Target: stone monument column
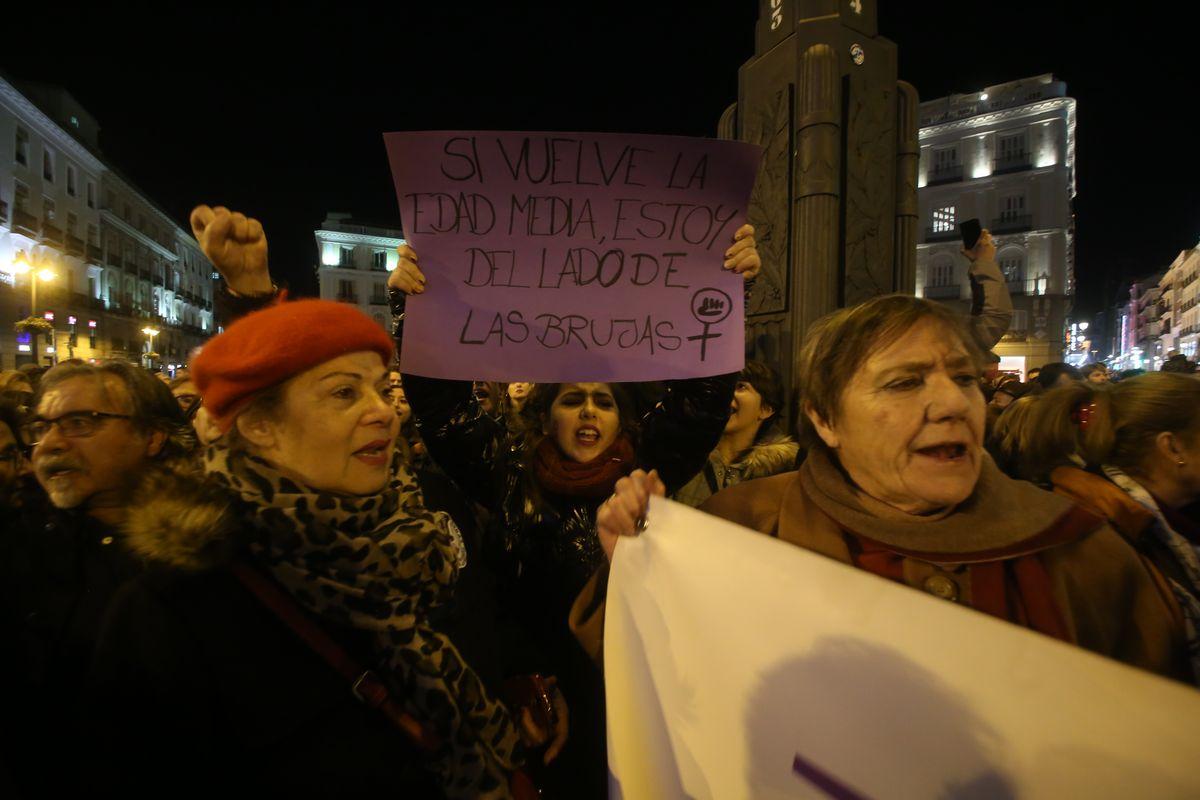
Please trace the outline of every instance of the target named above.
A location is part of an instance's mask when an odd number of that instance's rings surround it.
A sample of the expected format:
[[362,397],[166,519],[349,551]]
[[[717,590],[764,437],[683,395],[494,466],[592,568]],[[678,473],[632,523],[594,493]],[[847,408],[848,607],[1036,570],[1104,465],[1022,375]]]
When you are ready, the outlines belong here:
[[764,265],[747,314],[747,354],[780,365],[787,386],[794,384],[796,358],[807,327],[819,317],[839,307],[891,292],[914,293],[917,232],[918,97],[914,87],[897,79],[897,45],[878,35],[875,0],[760,0],[755,54],[739,71],[739,98],[720,119],[719,135],[759,144],[765,151],[748,217],[755,226]]

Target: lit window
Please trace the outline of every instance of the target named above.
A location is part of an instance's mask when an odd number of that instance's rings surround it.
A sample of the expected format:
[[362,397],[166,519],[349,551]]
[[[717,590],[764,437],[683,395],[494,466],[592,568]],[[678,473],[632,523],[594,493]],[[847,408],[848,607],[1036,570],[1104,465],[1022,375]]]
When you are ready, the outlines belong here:
[[999,261],[1000,268],[1005,277],[1005,281],[1010,284],[1023,282],[1024,278],[1024,259],[1023,254],[1019,251],[1008,251],[1001,254]]
[[933,210],[933,233],[953,231],[956,223],[956,214],[954,205]]
[[29,158],[29,133],[18,125],[15,132],[15,137],[14,160],[19,164],[23,166],[28,166]]

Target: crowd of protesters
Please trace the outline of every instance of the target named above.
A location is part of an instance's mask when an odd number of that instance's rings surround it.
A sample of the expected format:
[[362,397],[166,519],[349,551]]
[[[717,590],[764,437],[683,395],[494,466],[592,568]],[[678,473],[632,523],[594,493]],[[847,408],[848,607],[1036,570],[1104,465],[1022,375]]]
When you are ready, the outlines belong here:
[[[1113,376],[1101,365],[1047,364],[1025,377],[1001,374],[990,351],[1007,329],[1011,308],[989,234],[969,253],[977,303],[966,319],[922,298],[888,295],[831,314],[812,327],[798,360],[794,404],[776,366],[750,360],[738,374],[648,384],[452,381],[405,374],[396,361],[407,299],[431,282],[408,245],[389,279],[390,332],[345,303],[288,299],[271,281],[263,228],[242,214],[200,206],[191,217],[196,237],[225,280],[221,301],[233,321],[168,382],[128,363],[72,363],[0,374],[0,509],[7,522],[0,544],[0,621],[9,650],[0,675],[7,715],[0,744],[0,794],[7,796],[251,791],[271,793],[526,798],[606,796],[607,782],[601,654],[608,564],[623,537],[640,535],[650,495],[663,495],[851,566],[1163,676],[1194,684],[1200,676],[1200,422],[1195,364],[1173,356],[1159,373]],[[730,241],[723,265],[751,286],[761,264],[751,226]]]

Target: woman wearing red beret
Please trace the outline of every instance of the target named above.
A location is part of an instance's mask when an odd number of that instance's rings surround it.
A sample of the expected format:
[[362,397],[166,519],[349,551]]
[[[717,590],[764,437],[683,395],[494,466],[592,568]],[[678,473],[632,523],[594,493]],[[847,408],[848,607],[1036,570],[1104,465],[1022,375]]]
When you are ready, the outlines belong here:
[[[191,367],[206,409],[225,435],[204,454],[204,475],[160,474],[146,484],[131,513],[127,536],[153,567],[115,599],[97,655],[95,673],[104,735],[139,751],[139,769],[126,769],[117,780],[130,783],[188,774],[201,786],[305,794],[408,792],[414,796],[485,797],[528,796],[521,733],[530,745],[549,738],[525,710],[522,729],[432,621],[468,558],[460,532],[448,514],[428,510],[413,475],[395,455],[398,419],[387,397],[387,367],[393,351],[391,338],[361,311],[341,303],[305,300],[276,303],[239,319],[206,345]],[[197,236],[235,291],[268,291],[264,236],[254,220],[208,209]]]

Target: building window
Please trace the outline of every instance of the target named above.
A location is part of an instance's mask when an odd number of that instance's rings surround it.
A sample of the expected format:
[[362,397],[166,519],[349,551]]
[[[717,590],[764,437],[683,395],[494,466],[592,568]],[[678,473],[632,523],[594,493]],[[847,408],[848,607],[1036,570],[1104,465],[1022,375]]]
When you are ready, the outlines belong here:
[[1013,310],[1010,325],[1010,330],[1014,332],[1026,332],[1028,329],[1028,311],[1017,309]]
[[54,160],[54,154],[49,148],[43,147],[43,177],[45,181],[53,183],[55,179]]
[[376,270],[383,271],[387,271],[387,251],[384,250],[374,251],[372,258],[372,268]]
[[29,190],[27,186],[19,181],[14,181],[14,208],[19,211],[28,212],[29,200]]
[[1024,279],[1024,257],[1022,252],[1018,250],[1009,250],[1000,254],[999,261],[1000,268],[1008,284],[1023,283]]
[[43,199],[43,216],[45,221],[52,222],[56,219],[56,204],[51,198],[45,197]]
[[931,266],[928,286],[933,287],[948,287],[954,285],[954,267],[953,263],[949,261],[936,263]]
[[344,279],[339,281],[338,294],[337,299],[342,301],[357,302],[357,299],[354,285],[354,281]]
[[1003,196],[1000,201],[1000,218],[1002,222],[1018,222],[1023,218],[1026,212],[1026,199],[1024,193]]
[[91,246],[96,246],[98,243],[98,234],[97,227],[90,223],[87,228],[87,243]]
[[66,172],[67,194],[72,197],[78,197],[77,174],[75,166],[68,163]]
[[78,218],[74,213],[68,212],[66,230],[69,235],[75,236],[78,224]]
[[18,125],[15,132],[14,160],[19,164],[24,166],[28,166],[29,160],[29,135],[27,131]]
[[94,182],[88,181],[86,185],[86,204],[89,209],[96,209],[96,188]]
[[340,258],[339,265],[343,267],[354,267],[354,248],[343,246],[340,251]]
[[1019,169],[1028,165],[1027,140],[1027,133],[1023,131],[998,134],[996,164],[998,170],[1012,170]]
[[377,305],[386,305],[388,302],[386,288],[385,284],[381,283],[374,283],[373,287],[371,303]]
[[933,154],[933,169],[935,174],[952,171],[957,169],[959,164],[958,151],[958,146],[936,149]]
[[933,210],[933,232],[953,232],[956,222],[956,214],[954,205]]

